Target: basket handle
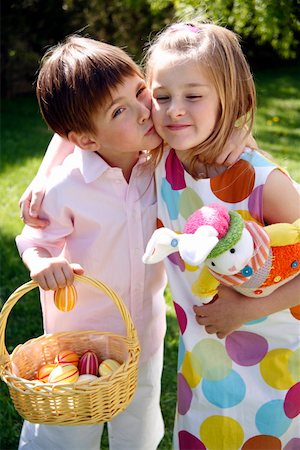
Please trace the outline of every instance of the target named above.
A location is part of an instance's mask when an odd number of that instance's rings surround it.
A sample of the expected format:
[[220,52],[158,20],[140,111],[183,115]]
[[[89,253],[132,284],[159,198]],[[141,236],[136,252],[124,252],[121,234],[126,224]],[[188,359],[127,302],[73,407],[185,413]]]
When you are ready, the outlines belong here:
[[[122,300],[119,296],[113,289],[99,281],[91,277],[74,274],[74,279],[93,286],[106,293],[113,301],[117,307],[126,326],[127,338],[131,339],[136,337],[136,332],[131,317],[127,308]],[[5,358],[8,354],[5,344],[5,330],[8,317],[13,307],[22,296],[38,286],[37,282],[29,281],[18,288],[12,293],[5,303],[0,313],[0,365],[3,364],[2,358]]]

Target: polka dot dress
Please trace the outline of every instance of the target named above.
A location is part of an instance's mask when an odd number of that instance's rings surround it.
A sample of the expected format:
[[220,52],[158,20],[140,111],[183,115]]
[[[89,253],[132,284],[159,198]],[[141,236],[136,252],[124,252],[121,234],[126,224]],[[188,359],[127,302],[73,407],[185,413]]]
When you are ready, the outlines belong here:
[[[178,357],[178,395],[173,448],[181,450],[300,450],[300,337],[300,307],[285,310],[246,324],[223,340],[219,340],[215,335],[210,335],[196,323],[192,307],[200,301],[191,293],[191,287],[197,276],[197,268],[187,265],[176,252],[165,260],[175,309],[180,330],[180,337]],[[263,224],[262,199],[263,187],[269,174],[277,167],[259,153],[246,150],[238,162],[220,175],[196,181],[186,172],[172,149],[167,149],[156,173],[159,203],[158,226],[165,226],[181,233],[188,216],[203,205],[217,202],[240,213],[244,219]]]

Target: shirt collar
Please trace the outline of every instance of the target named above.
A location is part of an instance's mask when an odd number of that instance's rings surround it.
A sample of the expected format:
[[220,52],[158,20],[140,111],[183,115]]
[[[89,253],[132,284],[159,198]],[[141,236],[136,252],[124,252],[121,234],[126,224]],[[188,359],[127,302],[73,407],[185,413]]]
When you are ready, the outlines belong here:
[[[109,164],[107,164],[99,154],[93,151],[83,150],[78,147],[75,147],[74,154],[79,162],[79,169],[81,172],[86,183],[90,183],[94,181],[102,175],[105,171],[113,169]],[[145,162],[146,160],[146,156],[144,152],[141,152],[139,159],[135,167]]]

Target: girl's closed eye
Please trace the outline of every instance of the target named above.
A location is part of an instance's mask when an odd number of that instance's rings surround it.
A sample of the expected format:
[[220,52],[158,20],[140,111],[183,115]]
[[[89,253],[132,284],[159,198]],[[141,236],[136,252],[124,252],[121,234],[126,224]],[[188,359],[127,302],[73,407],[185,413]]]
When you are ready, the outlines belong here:
[[202,98],[204,96],[200,95],[188,95],[185,97],[189,100],[198,100]]

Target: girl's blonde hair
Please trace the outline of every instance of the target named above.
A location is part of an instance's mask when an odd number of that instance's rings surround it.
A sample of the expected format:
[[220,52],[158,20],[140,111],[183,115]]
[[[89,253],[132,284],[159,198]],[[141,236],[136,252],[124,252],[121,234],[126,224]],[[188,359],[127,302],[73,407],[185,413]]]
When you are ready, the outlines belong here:
[[[190,154],[187,161],[191,175],[197,178],[197,166],[200,162],[208,164],[213,164],[229,139],[235,127],[247,128],[248,134],[252,130],[256,105],[256,97],[254,81],[249,67],[241,48],[238,36],[233,32],[223,27],[210,23],[188,22],[190,23],[179,22],[168,27],[157,36],[147,50],[145,58],[145,67],[146,79],[151,87],[152,69],[156,63],[156,55],[161,52],[169,52],[176,57],[198,62],[208,75],[214,84],[219,98],[219,113],[215,128],[211,134],[206,140],[190,150]],[[152,155],[155,161],[159,161],[162,151],[155,149]],[[173,75],[176,77],[176,70]]]

